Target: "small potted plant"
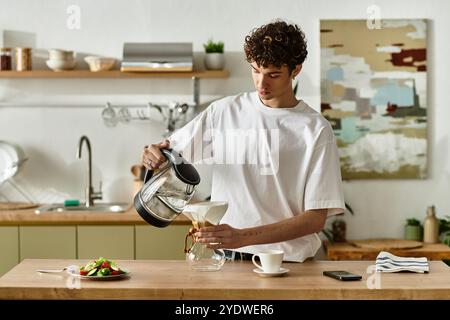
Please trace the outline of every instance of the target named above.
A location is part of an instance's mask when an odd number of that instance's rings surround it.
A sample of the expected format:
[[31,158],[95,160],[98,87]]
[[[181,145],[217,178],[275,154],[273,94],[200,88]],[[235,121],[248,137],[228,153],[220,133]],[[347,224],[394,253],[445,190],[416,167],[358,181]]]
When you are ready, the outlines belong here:
[[439,220],[439,237],[442,243],[446,244],[446,245],[450,246],[450,216],[446,216],[446,218],[440,219]]
[[411,219],[407,219],[407,222],[405,226],[405,239],[408,240],[422,241],[422,227],[420,221],[414,218],[409,218]]
[[[448,246],[450,246],[450,216],[446,216],[445,218],[441,219],[439,219],[439,238],[442,243]],[[444,259],[443,262],[450,266],[450,259]]]
[[215,42],[211,39],[210,39],[202,46],[204,46],[206,55],[205,56],[205,65],[208,70],[221,70],[223,69],[225,64],[224,53],[224,43],[220,41],[219,42]]

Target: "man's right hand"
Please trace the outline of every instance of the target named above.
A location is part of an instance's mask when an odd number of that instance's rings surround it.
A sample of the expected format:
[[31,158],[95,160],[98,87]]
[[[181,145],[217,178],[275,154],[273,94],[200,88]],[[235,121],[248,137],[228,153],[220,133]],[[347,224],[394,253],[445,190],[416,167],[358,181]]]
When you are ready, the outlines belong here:
[[147,169],[152,170],[153,170],[157,168],[167,160],[160,150],[164,148],[168,148],[170,144],[169,140],[164,140],[166,141],[161,142],[158,144],[154,144],[145,146],[141,156],[141,162]]

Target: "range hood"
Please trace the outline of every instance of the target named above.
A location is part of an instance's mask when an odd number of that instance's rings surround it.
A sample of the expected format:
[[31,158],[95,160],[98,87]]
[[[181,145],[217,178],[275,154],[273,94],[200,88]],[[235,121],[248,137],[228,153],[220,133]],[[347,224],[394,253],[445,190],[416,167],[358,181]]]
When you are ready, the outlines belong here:
[[189,72],[193,71],[193,47],[192,43],[124,43],[123,58],[121,66],[121,71],[127,72]]

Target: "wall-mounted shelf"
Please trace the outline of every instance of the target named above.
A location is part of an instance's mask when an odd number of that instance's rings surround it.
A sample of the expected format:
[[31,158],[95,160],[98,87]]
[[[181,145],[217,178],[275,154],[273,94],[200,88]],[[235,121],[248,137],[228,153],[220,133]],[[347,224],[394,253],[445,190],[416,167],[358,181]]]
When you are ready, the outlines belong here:
[[83,70],[63,71],[57,72],[49,70],[33,70],[31,71],[0,71],[0,78],[19,78],[23,79],[38,78],[110,78],[114,79],[133,78],[227,78],[230,73],[226,70],[221,70],[215,71],[210,70],[206,71],[180,72],[122,72],[118,70],[94,72],[87,70]]
[[109,79],[158,78],[189,78],[193,80],[193,98],[195,105],[199,105],[200,99],[199,79],[204,78],[227,78],[230,73],[226,70],[202,70],[190,72],[123,72],[119,70],[92,72],[88,70],[81,70],[61,71],[57,72],[50,70],[34,70],[30,71],[0,71],[0,79],[59,79],[64,78],[69,79],[86,78],[94,79],[98,78]]

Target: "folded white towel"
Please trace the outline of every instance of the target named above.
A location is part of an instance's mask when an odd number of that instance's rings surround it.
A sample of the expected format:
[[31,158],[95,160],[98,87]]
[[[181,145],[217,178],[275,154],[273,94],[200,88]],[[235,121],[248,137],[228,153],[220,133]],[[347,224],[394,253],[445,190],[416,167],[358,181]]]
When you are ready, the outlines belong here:
[[415,258],[409,257],[399,257],[385,251],[381,251],[378,255],[376,259],[376,272],[391,272],[408,271],[412,272],[425,273],[429,272],[429,265],[426,257]]

